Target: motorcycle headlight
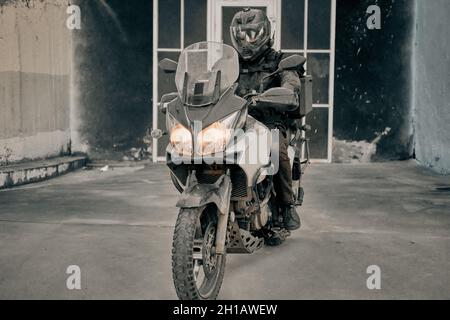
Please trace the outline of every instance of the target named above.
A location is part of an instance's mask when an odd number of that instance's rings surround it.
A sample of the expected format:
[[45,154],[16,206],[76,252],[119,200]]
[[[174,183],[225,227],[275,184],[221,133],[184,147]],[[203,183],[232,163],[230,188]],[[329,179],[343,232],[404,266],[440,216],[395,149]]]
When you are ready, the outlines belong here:
[[183,155],[192,155],[193,146],[192,135],[190,131],[182,125],[175,119],[169,114],[168,119],[168,125],[170,136],[169,135],[170,142],[172,146],[178,154]]
[[234,125],[235,121],[239,114],[239,111],[238,111],[223,119],[214,123],[205,129],[200,132],[197,137],[197,152],[201,155],[210,155],[216,153],[223,152],[229,143],[234,131]]

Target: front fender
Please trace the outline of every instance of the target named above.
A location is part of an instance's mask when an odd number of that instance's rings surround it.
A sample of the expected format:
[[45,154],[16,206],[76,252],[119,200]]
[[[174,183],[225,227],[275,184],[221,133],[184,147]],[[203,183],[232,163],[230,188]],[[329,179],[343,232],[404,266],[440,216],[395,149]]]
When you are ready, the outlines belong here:
[[232,186],[230,177],[227,175],[223,175],[213,184],[199,184],[196,182],[191,186],[187,187],[180,197],[176,205],[178,208],[198,208],[212,203],[216,205],[221,214],[228,214],[231,195],[231,190]]

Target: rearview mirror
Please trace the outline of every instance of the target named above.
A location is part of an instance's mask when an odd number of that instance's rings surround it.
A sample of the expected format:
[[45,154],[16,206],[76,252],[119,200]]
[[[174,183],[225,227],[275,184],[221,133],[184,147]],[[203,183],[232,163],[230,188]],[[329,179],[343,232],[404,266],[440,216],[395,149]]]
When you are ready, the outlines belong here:
[[264,86],[264,81],[268,78],[272,77],[277,74],[278,74],[283,71],[293,70],[297,70],[300,71],[300,68],[307,62],[306,58],[302,56],[297,54],[293,54],[293,55],[283,59],[279,62],[278,69],[274,72],[260,79],[260,84],[259,93],[263,92]]
[[151,131],[151,135],[153,139],[157,139],[157,140],[161,138],[164,134],[162,130],[158,129],[155,129]]
[[159,62],[159,67],[166,73],[175,73],[177,69],[177,62],[167,58],[165,58]]
[[279,69],[282,70],[294,70],[298,69],[304,65],[306,61],[306,58],[300,55],[296,54],[294,54],[280,61],[279,65]]
[[178,97],[178,93],[176,92],[172,93],[164,94],[161,98],[159,105],[159,111],[165,115],[167,111],[167,103],[171,102],[172,101]]

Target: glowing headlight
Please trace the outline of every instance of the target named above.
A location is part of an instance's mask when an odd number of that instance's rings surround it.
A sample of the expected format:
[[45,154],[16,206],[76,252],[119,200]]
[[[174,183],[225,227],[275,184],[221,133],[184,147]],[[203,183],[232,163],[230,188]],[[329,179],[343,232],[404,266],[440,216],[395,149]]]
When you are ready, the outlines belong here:
[[167,127],[169,128],[170,136],[170,142],[177,153],[181,155],[192,155],[192,146],[193,144],[191,132],[182,125],[175,119],[169,115],[168,118],[168,123]]
[[234,131],[233,125],[239,113],[240,112],[236,112],[224,119],[216,122],[200,132],[197,137],[197,152],[202,155],[209,155],[220,152],[224,151],[229,143]]

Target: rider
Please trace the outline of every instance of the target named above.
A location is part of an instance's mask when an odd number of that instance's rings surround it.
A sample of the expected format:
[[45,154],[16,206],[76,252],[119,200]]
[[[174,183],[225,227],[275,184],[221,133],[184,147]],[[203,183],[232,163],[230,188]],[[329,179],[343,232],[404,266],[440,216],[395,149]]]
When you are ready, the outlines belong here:
[[[283,54],[272,49],[273,41],[271,34],[271,23],[263,10],[245,8],[234,16],[230,28],[232,44],[240,56],[240,72],[238,94],[242,97],[259,89],[261,79],[265,76],[276,71]],[[288,151],[287,130],[289,126],[285,112],[270,110],[251,110],[250,114],[256,119],[262,122],[271,129],[278,129],[280,133],[279,150],[279,171],[274,177],[274,185],[277,198],[283,216],[284,226],[287,230],[295,230],[301,228],[300,218],[295,208],[292,186],[292,175]],[[284,87],[297,92],[300,88],[300,79],[297,71],[283,71],[276,77],[267,79],[264,83],[264,90],[275,87]]]

